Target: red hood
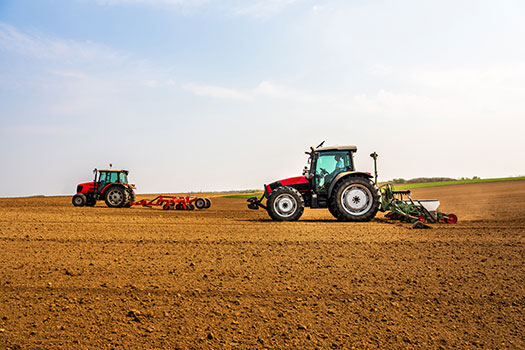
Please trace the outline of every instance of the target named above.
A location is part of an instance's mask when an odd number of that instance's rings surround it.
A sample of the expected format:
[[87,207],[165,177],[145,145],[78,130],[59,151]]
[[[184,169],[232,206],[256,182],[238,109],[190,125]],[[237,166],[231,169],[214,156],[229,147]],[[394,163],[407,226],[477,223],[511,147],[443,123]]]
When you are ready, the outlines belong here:
[[284,186],[288,186],[298,184],[307,184],[308,182],[308,181],[305,176],[299,176],[297,177],[293,177],[285,179],[278,181]]
[[294,177],[288,178],[273,182],[265,186],[266,193],[269,194],[276,188],[282,186],[306,185],[310,183],[309,182],[308,179],[304,176],[297,176],[299,177]]

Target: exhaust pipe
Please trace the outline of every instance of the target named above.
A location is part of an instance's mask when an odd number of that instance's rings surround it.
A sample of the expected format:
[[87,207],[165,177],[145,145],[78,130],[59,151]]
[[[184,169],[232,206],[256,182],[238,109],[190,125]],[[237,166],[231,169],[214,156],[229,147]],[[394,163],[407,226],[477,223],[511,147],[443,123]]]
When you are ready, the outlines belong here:
[[374,152],[370,154],[370,158],[371,156],[374,160],[374,164],[375,180],[376,186],[377,184],[378,177],[377,166],[377,160],[378,154],[375,152]]

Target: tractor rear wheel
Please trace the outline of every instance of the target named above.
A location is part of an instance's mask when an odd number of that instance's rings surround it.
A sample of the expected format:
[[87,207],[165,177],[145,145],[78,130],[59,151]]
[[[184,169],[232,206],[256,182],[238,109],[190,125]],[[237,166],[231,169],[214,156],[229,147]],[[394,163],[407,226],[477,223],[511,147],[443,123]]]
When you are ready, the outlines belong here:
[[206,203],[205,207],[204,207],[205,209],[210,208],[211,204],[211,200],[207,198],[204,198],[204,199]]
[[128,200],[124,206],[124,207],[129,208],[131,207],[131,203],[134,202],[135,202],[136,199],[134,190],[130,189],[132,190],[128,190]]
[[370,221],[376,214],[379,208],[380,202],[380,194],[378,188],[371,180],[361,177],[348,177],[337,184],[332,195],[332,209],[339,221]]
[[74,195],[72,199],[72,203],[74,206],[81,207],[86,205],[87,200],[85,195],[81,193],[78,193]]
[[295,221],[299,219],[303,213],[305,204],[302,195],[294,188],[286,186],[281,186],[270,193],[267,202],[267,211],[271,218],[276,221]]
[[206,205],[206,201],[202,198],[197,198],[194,203],[196,208],[199,209],[201,209],[205,208]]
[[337,220],[338,216],[337,212],[335,208],[335,204],[333,200],[329,200],[328,205],[328,209],[331,214],[332,214]]
[[119,186],[113,186],[108,189],[105,196],[105,202],[108,207],[118,208],[122,207],[127,203],[128,199],[128,195],[126,191],[123,187]]

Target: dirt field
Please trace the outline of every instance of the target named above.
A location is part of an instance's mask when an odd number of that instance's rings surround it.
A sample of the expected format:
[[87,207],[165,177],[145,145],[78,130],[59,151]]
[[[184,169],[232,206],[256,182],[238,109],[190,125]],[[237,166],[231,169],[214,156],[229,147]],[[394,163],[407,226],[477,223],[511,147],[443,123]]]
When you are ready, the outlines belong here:
[[277,223],[270,221],[265,211],[249,211],[243,199],[212,198],[212,207],[206,211],[184,212],[145,208],[111,209],[100,203],[94,208],[72,207],[70,197],[0,199],[0,349],[236,349],[259,348],[426,349],[525,349],[525,289],[525,180],[428,188],[413,191],[413,198],[442,200],[441,211],[457,213],[460,222],[455,225],[435,225],[429,230],[412,230],[409,224],[391,223],[380,215],[371,223],[340,223],[333,220],[327,210],[307,210],[298,223]]

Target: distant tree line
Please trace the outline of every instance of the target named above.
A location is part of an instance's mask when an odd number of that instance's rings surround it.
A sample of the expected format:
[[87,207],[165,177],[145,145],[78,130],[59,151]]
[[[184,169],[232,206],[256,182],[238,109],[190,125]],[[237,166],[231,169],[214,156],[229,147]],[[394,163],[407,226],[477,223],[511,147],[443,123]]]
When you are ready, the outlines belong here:
[[460,180],[464,181],[471,180],[478,180],[481,178],[478,176],[473,176],[472,178],[464,177],[458,178],[460,179],[445,177],[422,177],[410,179],[407,180],[402,178],[395,178],[390,181],[391,183],[398,184],[408,184],[423,183],[436,182],[455,181]]

